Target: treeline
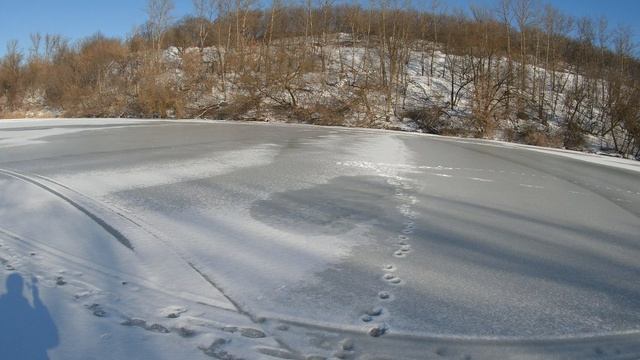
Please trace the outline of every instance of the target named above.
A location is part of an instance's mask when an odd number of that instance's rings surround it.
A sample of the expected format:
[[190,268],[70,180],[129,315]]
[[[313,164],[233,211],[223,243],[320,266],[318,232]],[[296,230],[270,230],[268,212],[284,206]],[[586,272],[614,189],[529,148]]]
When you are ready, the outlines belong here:
[[387,127],[409,118],[424,131],[482,137],[495,137],[535,144],[580,148],[591,138],[600,138],[602,147],[627,156],[640,157],[640,61],[635,57],[632,33],[625,27],[610,28],[605,18],[573,18],[533,0],[499,0],[492,8],[472,7],[469,11],[447,10],[435,0],[426,8],[409,8],[401,1],[379,0],[364,8],[357,2],[326,0],[272,1],[268,7],[251,0],[194,0],[194,14],[174,22],[172,0],[149,0],[147,7],[148,22],[125,40],[95,35],[73,44],[59,36],[34,34],[26,52],[12,41],[0,63],[0,117],[24,116],[34,109],[56,111],[65,116],[90,117],[196,117],[240,119],[276,119],[338,125]]

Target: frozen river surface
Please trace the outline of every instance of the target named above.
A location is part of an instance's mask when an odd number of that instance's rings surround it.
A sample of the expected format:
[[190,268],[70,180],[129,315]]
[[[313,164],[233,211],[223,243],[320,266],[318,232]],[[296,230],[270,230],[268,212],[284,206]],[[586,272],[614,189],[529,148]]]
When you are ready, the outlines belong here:
[[[0,121],[0,285],[16,273],[24,282],[23,297],[37,309],[35,296],[41,300],[52,323],[46,332],[37,326],[15,339],[46,348],[51,359],[126,358],[310,359],[331,357],[360,359],[637,358],[640,346],[640,168],[632,162],[561,152],[546,153],[508,144],[377,131],[300,126],[209,122],[112,120]],[[0,327],[3,334],[18,334],[11,324]],[[22,347],[4,344],[19,357]]]

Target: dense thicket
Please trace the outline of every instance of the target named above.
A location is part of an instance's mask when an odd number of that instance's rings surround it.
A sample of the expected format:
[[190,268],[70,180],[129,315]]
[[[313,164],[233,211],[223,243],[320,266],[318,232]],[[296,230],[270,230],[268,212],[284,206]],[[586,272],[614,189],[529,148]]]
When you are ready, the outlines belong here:
[[602,147],[635,157],[640,156],[640,62],[635,56],[631,33],[625,27],[610,28],[605,19],[572,18],[533,0],[500,0],[491,8],[472,7],[469,11],[446,11],[434,1],[429,8],[413,9],[396,0],[377,0],[367,7],[333,0],[272,1],[270,6],[260,6],[253,0],[194,0],[194,14],[174,22],[171,16],[173,7],[170,0],[149,0],[147,24],[124,40],[95,35],[73,44],[58,36],[33,34],[29,49],[23,53],[15,42],[10,43],[0,63],[0,117],[32,116],[36,110],[53,110],[65,116],[206,117],[254,119],[278,119],[357,126],[388,126],[408,117],[426,131],[484,137],[500,137],[516,141],[580,149],[590,137],[602,139]]

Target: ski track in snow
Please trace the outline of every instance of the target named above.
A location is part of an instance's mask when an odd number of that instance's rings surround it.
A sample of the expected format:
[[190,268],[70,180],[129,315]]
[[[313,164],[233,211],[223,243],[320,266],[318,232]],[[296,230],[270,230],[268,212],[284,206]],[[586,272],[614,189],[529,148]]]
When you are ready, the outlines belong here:
[[[192,345],[206,355],[215,357],[224,354],[232,354],[226,348],[232,349],[234,353],[254,358],[257,354],[246,350],[254,348],[271,349],[276,355],[292,354],[282,342],[267,335],[256,317],[245,312],[232,301],[233,306],[226,305],[220,301],[181,291],[166,288],[127,272],[120,272],[116,269],[105,267],[51,246],[44,242],[30,238],[24,238],[0,227],[0,263],[6,271],[23,274],[25,278],[39,278],[42,286],[64,290],[74,301],[94,317],[107,319],[118,325],[142,329],[152,334],[175,334],[182,338],[189,339],[198,335],[198,344]],[[99,205],[86,205],[88,199],[61,184],[45,178],[38,179],[10,171],[1,170],[4,174],[49,192],[101,225],[110,233],[113,228],[108,222],[94,213]],[[213,313],[210,321],[197,313],[178,320],[185,313],[189,312],[189,305],[170,305],[154,313],[140,307],[144,302],[139,298],[157,298],[208,309]],[[187,264],[215,288],[213,283],[192,264]],[[245,338],[250,340],[234,339],[234,345],[230,346],[230,336]],[[137,245],[143,239],[134,235],[132,242]],[[66,196],[61,193],[62,189],[70,191]],[[237,323],[223,323],[227,318]],[[210,343],[201,343],[209,339],[216,335]],[[96,284],[105,284],[106,289]],[[53,190],[53,186],[59,186],[58,190]],[[136,252],[135,247],[130,247],[131,251]],[[111,211],[106,209],[102,216]],[[255,339],[264,339],[255,343]],[[130,221],[138,226],[136,221]]]

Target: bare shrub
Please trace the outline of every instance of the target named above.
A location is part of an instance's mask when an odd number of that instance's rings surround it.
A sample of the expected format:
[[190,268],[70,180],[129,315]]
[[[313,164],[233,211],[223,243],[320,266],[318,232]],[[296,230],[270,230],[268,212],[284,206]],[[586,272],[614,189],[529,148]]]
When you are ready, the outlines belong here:
[[445,124],[443,117],[446,113],[442,107],[435,105],[406,111],[401,115],[412,120],[425,132],[433,134],[440,134]]

